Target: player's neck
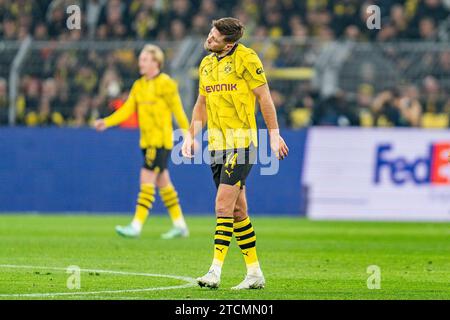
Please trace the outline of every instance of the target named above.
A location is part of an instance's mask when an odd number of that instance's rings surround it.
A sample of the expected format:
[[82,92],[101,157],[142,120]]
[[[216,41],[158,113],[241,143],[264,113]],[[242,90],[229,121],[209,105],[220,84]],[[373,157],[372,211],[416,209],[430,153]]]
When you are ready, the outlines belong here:
[[145,75],[146,79],[146,80],[150,80],[154,78],[159,75],[161,71],[159,69],[155,69],[155,70],[150,72]]
[[234,49],[237,44],[235,43],[230,49],[226,50],[223,51],[217,54],[218,59],[219,58],[222,58],[229,54],[229,52],[230,52]]

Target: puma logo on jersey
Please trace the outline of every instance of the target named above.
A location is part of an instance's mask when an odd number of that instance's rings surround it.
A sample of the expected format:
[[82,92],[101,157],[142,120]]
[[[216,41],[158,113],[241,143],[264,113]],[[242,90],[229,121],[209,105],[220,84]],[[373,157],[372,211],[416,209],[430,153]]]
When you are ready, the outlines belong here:
[[217,247],[215,249],[222,253],[223,253],[223,250],[224,248],[221,249]]
[[230,91],[237,91],[237,84],[217,84],[215,85],[209,85],[205,87],[206,92],[209,93],[213,92]]
[[248,251],[242,253],[246,256],[248,256]]

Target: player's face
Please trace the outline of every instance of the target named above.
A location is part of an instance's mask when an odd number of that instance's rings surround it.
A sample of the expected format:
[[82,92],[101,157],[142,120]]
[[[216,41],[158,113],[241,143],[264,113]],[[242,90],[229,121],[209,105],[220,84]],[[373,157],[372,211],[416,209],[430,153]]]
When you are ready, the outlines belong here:
[[224,51],[232,48],[234,44],[232,44],[225,42],[224,37],[215,27],[213,27],[208,35],[208,36],[205,42],[204,41],[204,46],[205,50],[219,54]]
[[140,73],[141,75],[145,75],[153,72],[159,68],[159,64],[158,63],[154,58],[152,54],[145,51],[142,51],[140,55],[139,56],[139,67]]

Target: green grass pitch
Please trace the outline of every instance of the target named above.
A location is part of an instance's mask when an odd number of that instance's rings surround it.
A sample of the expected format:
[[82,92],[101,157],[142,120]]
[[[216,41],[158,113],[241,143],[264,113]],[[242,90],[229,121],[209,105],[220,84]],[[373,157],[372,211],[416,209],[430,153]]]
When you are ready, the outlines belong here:
[[[187,216],[192,237],[185,239],[163,240],[158,237],[170,227],[169,217],[155,214],[149,218],[140,239],[124,239],[115,234],[114,225],[129,223],[131,216],[80,215],[76,216],[54,215],[0,215],[0,299],[270,299],[450,299],[450,223],[325,222],[283,217],[252,217],[257,237],[258,254],[266,279],[266,289],[235,292],[229,289],[242,280],[245,274],[245,264],[234,239],[223,268],[221,286],[216,291],[195,286],[171,289],[165,287],[188,285],[186,281],[179,279],[131,274],[138,273],[173,275],[194,278],[202,275],[208,270],[213,254],[212,246],[215,221],[213,216]],[[85,269],[123,271],[123,274],[84,271],[80,273],[80,289],[67,289],[67,280],[71,275],[64,269],[72,265]],[[381,271],[381,288],[369,290],[367,286],[369,265],[378,265]],[[96,292],[92,294],[73,294],[81,292]],[[36,294],[33,296],[18,296],[18,294]]]

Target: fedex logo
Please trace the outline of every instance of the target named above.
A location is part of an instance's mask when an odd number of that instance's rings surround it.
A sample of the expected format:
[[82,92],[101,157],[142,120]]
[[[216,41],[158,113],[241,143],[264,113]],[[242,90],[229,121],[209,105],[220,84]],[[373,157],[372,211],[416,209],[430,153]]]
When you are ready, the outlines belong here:
[[450,185],[450,168],[447,161],[447,153],[450,152],[450,141],[443,143],[434,143],[430,145],[428,153],[421,157],[409,159],[401,155],[395,154],[392,144],[386,144],[378,145],[376,151],[376,158],[374,180],[374,184],[380,184],[384,182],[389,181],[396,185],[402,185],[408,182],[419,185],[427,184],[438,185]]

